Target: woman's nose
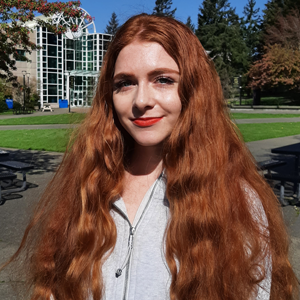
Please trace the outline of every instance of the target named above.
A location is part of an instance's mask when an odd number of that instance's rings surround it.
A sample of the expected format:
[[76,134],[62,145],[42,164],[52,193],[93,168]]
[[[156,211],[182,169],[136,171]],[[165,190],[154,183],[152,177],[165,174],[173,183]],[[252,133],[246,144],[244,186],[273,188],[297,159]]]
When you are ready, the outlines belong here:
[[137,89],[134,97],[133,106],[140,111],[144,111],[153,107],[154,107],[155,103],[151,89],[148,84],[144,83],[140,83],[142,84],[137,85]]

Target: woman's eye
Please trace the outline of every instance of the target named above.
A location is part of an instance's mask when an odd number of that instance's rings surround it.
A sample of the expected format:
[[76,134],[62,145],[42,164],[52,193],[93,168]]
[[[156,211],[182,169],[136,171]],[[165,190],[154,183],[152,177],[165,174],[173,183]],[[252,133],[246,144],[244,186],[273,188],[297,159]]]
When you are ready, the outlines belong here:
[[163,84],[173,84],[174,82],[174,80],[168,77],[159,77],[157,80],[158,83]]
[[132,82],[128,80],[124,81],[122,81],[114,83],[114,90],[117,91],[121,91],[123,89],[132,85]]

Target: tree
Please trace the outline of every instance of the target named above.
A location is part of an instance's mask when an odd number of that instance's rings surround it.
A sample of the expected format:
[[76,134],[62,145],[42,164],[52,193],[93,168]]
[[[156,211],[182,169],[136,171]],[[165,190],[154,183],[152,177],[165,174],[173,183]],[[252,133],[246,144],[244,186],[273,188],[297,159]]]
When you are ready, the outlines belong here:
[[178,8],[171,10],[172,3],[173,5],[172,0],[156,0],[155,2],[155,6],[153,10],[153,15],[162,16],[168,16],[174,18],[175,18],[175,13],[177,9]]
[[[39,47],[29,39],[29,33],[33,30],[26,26],[26,22],[35,19],[38,25],[46,28],[56,34],[60,34],[66,31],[67,28],[62,25],[58,25],[52,24],[50,20],[42,20],[35,17],[38,13],[48,17],[56,13],[63,13],[68,16],[76,18],[77,17],[81,17],[82,13],[78,8],[81,2],[77,1],[71,1],[66,3],[58,2],[49,3],[45,0],[30,0],[22,1],[2,0],[0,4],[0,78],[4,78],[9,81],[15,80],[17,78],[13,76],[12,70],[16,70],[15,64],[17,59],[22,59],[28,62],[28,58],[18,50],[22,49],[26,53],[30,53],[35,50],[39,49]],[[73,24],[70,29],[73,31],[77,31],[78,25]]]
[[260,46],[261,34],[261,19],[259,15],[258,16],[259,10],[259,8],[255,9],[256,4],[255,0],[248,0],[248,2],[244,8],[243,13],[244,16],[241,20],[241,26],[243,37],[244,40],[248,49],[249,57],[251,61],[257,60],[256,59],[259,51],[258,48],[259,44]]
[[263,16],[264,22],[264,27],[266,30],[268,26],[271,26],[275,24],[277,20],[278,16],[282,15],[284,17],[288,15],[292,9],[300,9],[300,0],[271,0],[266,3],[266,9],[262,12],[264,12],[264,18]]
[[249,77],[252,79],[251,84],[251,88],[260,88],[265,87],[267,88],[281,86],[287,86],[291,89],[298,88],[299,90],[300,84],[300,49],[294,49],[291,47],[286,46],[286,47],[276,44],[265,47],[265,53],[261,60],[255,62],[252,66],[249,72]]
[[113,12],[111,16],[111,19],[109,20],[109,24],[106,26],[105,33],[113,35],[115,35],[119,27],[119,22],[117,18],[117,16],[115,12]]
[[292,10],[288,16],[284,17],[281,14],[278,18],[275,24],[267,28],[265,37],[266,44],[281,44],[279,45],[295,48],[295,49],[300,48],[300,15],[299,10]]
[[202,4],[199,8],[198,21],[198,26],[196,33],[204,48],[208,51],[211,58],[214,62],[215,66],[220,77],[225,97],[230,97],[231,81],[232,77],[246,72],[249,65],[248,54],[247,48],[240,28],[239,18],[235,12],[235,9],[231,8],[227,0],[204,0]]
[[186,26],[188,26],[194,33],[195,31],[195,25],[192,23],[191,18],[189,15],[187,19]]

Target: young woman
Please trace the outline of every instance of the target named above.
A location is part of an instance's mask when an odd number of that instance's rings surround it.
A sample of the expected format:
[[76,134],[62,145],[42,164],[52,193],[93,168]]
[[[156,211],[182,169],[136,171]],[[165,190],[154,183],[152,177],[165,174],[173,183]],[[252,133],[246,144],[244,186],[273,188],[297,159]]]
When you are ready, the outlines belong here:
[[204,300],[296,299],[298,283],[288,259],[288,238],[277,200],[269,186],[257,172],[254,160],[229,117],[224,103],[220,82],[212,62],[196,37],[185,25],[173,19],[142,14],[129,19],[119,30],[106,53],[92,108],[65,157],[56,175],[48,187],[25,234],[21,245],[13,260],[26,250],[29,278],[32,289],[31,299],[98,300],[139,299]]

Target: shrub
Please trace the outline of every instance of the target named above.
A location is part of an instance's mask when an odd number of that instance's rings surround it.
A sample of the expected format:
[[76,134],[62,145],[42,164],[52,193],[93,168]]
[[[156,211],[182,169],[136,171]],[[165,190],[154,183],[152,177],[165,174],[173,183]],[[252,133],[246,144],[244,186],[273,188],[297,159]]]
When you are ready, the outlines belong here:
[[13,101],[13,109],[20,109],[22,106],[19,102],[15,101]]
[[1,100],[3,101],[0,101],[0,113],[1,113],[8,110],[8,107],[5,101]]

